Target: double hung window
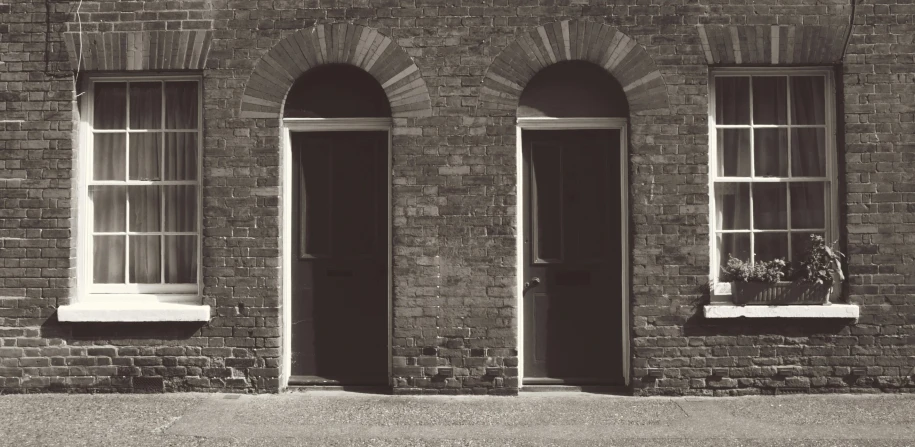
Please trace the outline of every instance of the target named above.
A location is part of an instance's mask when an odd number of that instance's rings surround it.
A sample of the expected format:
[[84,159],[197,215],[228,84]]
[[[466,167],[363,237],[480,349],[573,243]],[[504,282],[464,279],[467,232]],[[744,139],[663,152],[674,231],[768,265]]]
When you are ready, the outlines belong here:
[[824,235],[830,242],[836,236],[835,199],[836,182],[832,76],[828,70],[735,70],[716,70],[711,75],[710,140],[712,278],[717,278],[730,256],[749,262],[766,261],[778,258],[792,261],[805,251],[811,234]]
[[200,211],[201,91],[199,77],[170,77],[148,78],[90,78],[82,114],[86,136],[81,187],[83,199],[81,230],[80,280],[88,295],[162,295],[180,302],[182,297],[190,301],[198,296],[200,261]]

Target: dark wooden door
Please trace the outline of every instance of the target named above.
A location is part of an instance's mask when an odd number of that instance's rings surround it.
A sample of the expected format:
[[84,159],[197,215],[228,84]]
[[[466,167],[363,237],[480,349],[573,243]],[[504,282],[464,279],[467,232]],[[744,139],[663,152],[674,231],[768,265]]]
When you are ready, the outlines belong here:
[[347,384],[386,384],[388,379],[388,343],[387,182],[387,132],[309,132],[293,134],[293,231],[292,244],[294,256],[292,278],[292,380]]
[[550,382],[614,385],[623,385],[622,316],[622,292],[623,266],[621,212],[620,130],[562,130],[558,131],[524,131],[522,136],[524,164],[524,264],[525,288],[523,292],[524,334],[524,367],[525,383]]

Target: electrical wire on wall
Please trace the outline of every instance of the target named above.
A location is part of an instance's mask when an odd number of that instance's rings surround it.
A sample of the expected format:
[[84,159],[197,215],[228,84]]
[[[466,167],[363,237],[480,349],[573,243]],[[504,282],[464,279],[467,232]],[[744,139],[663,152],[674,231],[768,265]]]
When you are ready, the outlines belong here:
[[77,19],[78,25],[79,51],[76,70],[76,74],[74,78],[78,78],[81,66],[82,54],[83,50],[82,31],[82,25],[80,13],[80,9],[84,0],[79,0],[75,13]]
[[850,4],[851,8],[850,16],[848,28],[845,39],[842,56],[843,63],[847,54],[847,53],[851,35],[852,34],[855,20],[856,0],[850,0]]
[[[0,33],[0,44],[2,44],[4,34],[7,34],[5,33]],[[0,65],[6,64],[5,63],[1,58],[0,60]]]
[[[73,75],[74,87],[74,91],[77,91],[77,85],[81,68],[82,55],[83,51],[82,26],[80,11],[81,5],[82,7],[83,0],[79,0],[75,13],[77,19],[78,27],[78,37],[79,45],[77,59],[77,64],[74,76]],[[75,98],[79,98],[84,92],[80,92],[76,94]]]

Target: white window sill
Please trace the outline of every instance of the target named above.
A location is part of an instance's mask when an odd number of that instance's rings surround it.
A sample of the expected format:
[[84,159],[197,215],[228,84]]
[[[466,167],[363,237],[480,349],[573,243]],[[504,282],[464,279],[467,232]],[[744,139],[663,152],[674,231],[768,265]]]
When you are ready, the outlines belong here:
[[[76,303],[59,307],[57,312],[58,320],[64,322],[205,322],[210,320],[210,306],[197,304],[193,302],[170,302],[147,296],[122,296],[93,297],[85,298]],[[200,302],[195,298],[193,301]]]
[[711,319],[734,318],[825,318],[858,319],[859,315],[859,306],[851,304],[800,305],[786,305],[776,306],[754,305],[711,304],[704,306],[704,317]]

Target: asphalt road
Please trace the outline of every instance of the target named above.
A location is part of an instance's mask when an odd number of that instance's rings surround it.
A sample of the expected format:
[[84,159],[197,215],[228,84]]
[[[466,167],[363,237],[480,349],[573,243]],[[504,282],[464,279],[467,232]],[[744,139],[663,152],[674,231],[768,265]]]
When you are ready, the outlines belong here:
[[196,393],[153,395],[79,395],[49,394],[0,396],[0,446],[261,446],[300,445],[333,446],[669,446],[915,446],[915,395],[823,395],[723,398],[643,398],[574,393],[525,393],[517,397],[401,397],[328,391],[311,391],[269,395],[200,394]]

